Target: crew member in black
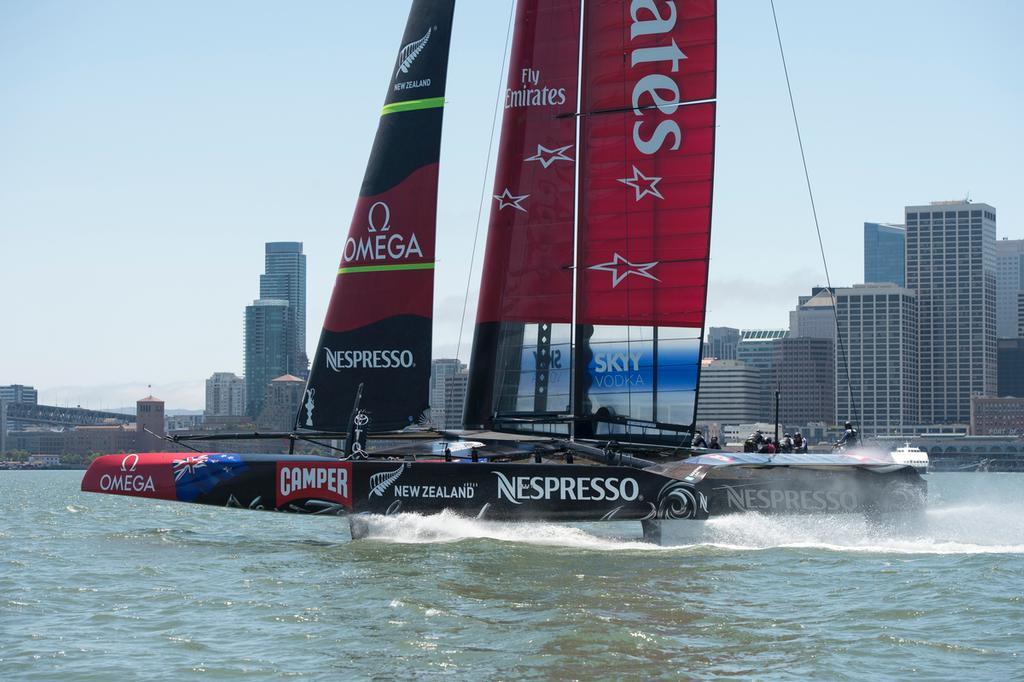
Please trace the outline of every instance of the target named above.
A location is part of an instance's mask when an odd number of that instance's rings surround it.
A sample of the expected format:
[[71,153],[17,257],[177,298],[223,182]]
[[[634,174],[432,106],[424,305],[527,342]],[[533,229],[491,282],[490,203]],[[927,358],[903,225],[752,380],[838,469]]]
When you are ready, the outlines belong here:
[[851,422],[847,421],[844,426],[845,430],[843,436],[832,447],[844,449],[856,445],[858,441],[858,436],[857,432],[853,427]]
[[716,450],[721,449],[720,443],[717,435],[713,435],[710,440],[708,447],[710,449]]
[[693,439],[691,443],[691,447],[698,448],[707,448],[707,443],[704,438],[701,431],[697,430],[694,435]]
[[793,445],[794,451],[798,453],[802,452],[806,452],[806,444],[804,439],[801,433],[797,430],[793,437]]

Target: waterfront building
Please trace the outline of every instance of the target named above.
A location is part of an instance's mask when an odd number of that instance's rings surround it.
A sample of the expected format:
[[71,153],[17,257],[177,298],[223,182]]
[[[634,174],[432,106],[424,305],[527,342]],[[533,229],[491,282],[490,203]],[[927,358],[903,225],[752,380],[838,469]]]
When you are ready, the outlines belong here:
[[173,432],[190,432],[199,430],[203,428],[205,423],[205,415],[201,414],[179,414],[175,415],[167,415],[165,419],[165,432],[169,434]]
[[864,222],[864,283],[890,283],[903,287],[906,281],[905,272],[906,229],[904,225]]
[[438,359],[431,362],[430,392],[431,420],[438,429],[457,429],[462,428],[468,382],[468,370],[465,364],[457,359]]
[[704,342],[703,357],[724,360],[735,360],[740,334],[738,329],[729,327],[709,327]]
[[999,339],[997,349],[998,357],[997,396],[1011,396],[1024,398],[1024,338],[1015,338],[1013,339]]
[[758,417],[753,421],[769,421],[774,419],[774,406],[773,401],[775,387],[774,383],[775,375],[773,370],[776,344],[781,339],[789,337],[789,330],[781,329],[763,329],[757,330],[741,330],[739,343],[737,345],[737,359],[758,370],[761,381],[761,387],[759,393],[759,406]]
[[38,404],[38,392],[35,387],[17,384],[0,386],[0,401],[14,403]]
[[246,414],[245,395],[245,383],[244,379],[231,372],[216,372],[206,380],[205,388],[206,392],[204,416],[241,416]]
[[920,390],[920,421],[925,424],[968,423],[970,416],[970,396],[975,395],[992,396],[997,390],[996,306],[996,209],[988,204],[953,201],[905,207],[905,220],[907,228],[906,257],[907,288],[915,291],[919,314]]
[[289,432],[293,430],[300,403],[303,397],[305,388],[305,380],[292,375],[285,374],[277,377],[270,381],[265,387],[261,410],[257,419],[257,427],[261,430],[268,431]]
[[905,428],[919,423],[919,391],[918,302],[914,291],[891,284],[861,284],[836,290],[837,316],[846,354],[846,364],[837,352],[835,369],[836,385],[836,422],[841,423],[848,419],[857,423],[857,427],[864,436],[903,433]]
[[1024,397],[993,397],[971,396],[971,407],[970,434],[980,436],[1010,435],[1019,436],[1024,436]]
[[300,242],[267,242],[265,246],[265,273],[260,276],[260,299],[288,301],[289,306],[287,311],[286,338],[287,351],[289,355],[287,372],[305,379],[308,375],[308,358],[306,353],[306,257],[302,251],[304,245]]
[[136,411],[136,443],[135,448],[137,452],[149,452],[165,450],[161,445],[165,442],[162,439],[165,434],[165,402],[151,395],[138,401]]
[[791,337],[828,339],[835,340],[836,336],[835,331],[836,327],[834,305],[834,298],[827,287],[814,287],[810,295],[799,297],[796,309],[789,313]]
[[270,299],[258,299],[245,309],[244,336],[244,351],[246,414],[255,418],[260,414],[267,385],[275,378],[289,373],[289,356],[286,331],[289,323],[288,300]]
[[1024,297],[1024,239],[1011,240],[1004,238],[996,242],[997,274],[996,297],[996,322],[998,338],[1021,338],[1020,324],[1022,320],[1020,309],[1021,302]]
[[719,430],[711,425],[719,425],[722,429],[726,425],[755,422],[760,421],[763,404],[761,393],[763,388],[761,370],[738,360],[707,360],[702,363],[699,382],[699,397],[697,411],[697,423],[710,433],[715,433]]
[[773,385],[779,392],[779,422],[785,425],[801,425],[813,422],[832,422],[835,416],[835,370],[834,343],[831,339],[806,337],[800,338],[789,337],[778,340],[775,345],[775,357],[773,361],[774,380]]

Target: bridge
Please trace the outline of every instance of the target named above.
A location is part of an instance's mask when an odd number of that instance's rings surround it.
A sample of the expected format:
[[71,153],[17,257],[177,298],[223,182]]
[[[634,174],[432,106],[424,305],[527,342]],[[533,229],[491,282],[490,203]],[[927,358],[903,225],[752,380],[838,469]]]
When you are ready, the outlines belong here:
[[86,409],[0,401],[0,453],[5,453],[8,428],[11,423],[70,427],[100,424],[111,419],[124,423],[132,423],[136,421],[135,415]]

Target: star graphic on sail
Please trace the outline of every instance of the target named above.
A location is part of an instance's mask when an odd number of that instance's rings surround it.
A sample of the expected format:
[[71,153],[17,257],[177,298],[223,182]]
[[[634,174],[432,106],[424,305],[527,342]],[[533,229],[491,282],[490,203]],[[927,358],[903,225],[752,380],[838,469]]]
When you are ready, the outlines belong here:
[[513,195],[507,187],[502,194],[493,196],[499,201],[499,210],[509,207],[525,212],[527,212],[525,208],[521,206],[521,202],[530,196],[529,194],[519,195]]
[[549,168],[555,161],[573,161],[572,157],[566,155],[565,152],[574,145],[567,145],[557,148],[551,149],[539,144],[537,146],[537,153],[533,156],[525,158],[525,161],[539,161],[545,169]]
[[612,284],[614,288],[627,277],[630,275],[634,275],[657,281],[661,281],[649,271],[660,262],[638,263],[633,263],[629,261],[616,252],[610,262],[587,267],[591,270],[599,270],[611,272],[613,275],[613,280]]
[[635,201],[639,202],[645,196],[650,195],[659,199],[665,199],[656,186],[663,178],[654,176],[645,176],[636,166],[632,166],[633,173],[632,177],[618,179],[618,182],[625,184],[635,190]]

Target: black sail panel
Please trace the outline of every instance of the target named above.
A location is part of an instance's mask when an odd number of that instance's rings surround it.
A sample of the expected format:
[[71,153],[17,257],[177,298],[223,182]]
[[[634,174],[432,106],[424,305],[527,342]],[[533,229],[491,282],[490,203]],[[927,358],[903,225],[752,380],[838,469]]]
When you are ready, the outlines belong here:
[[372,150],[341,258],[321,337],[315,352],[306,391],[297,418],[297,427],[325,431],[346,431],[359,384],[364,386],[360,405],[370,418],[369,431],[390,431],[425,422],[428,405],[431,348],[437,188],[442,119],[454,0],[414,0],[396,61]]

